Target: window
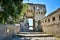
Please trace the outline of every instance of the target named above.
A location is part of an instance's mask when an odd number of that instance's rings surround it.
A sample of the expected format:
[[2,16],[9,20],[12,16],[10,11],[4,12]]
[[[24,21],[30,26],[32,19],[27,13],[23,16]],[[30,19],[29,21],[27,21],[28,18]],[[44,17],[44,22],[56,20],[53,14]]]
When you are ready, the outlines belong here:
[[52,17],[52,21],[55,21],[55,17]]
[[38,14],[39,14],[39,12],[35,12]]
[[34,39],[37,40],[41,40],[39,39]]
[[48,22],[50,22],[50,19],[48,19]]
[[42,22],[44,23],[44,19]]
[[39,13],[40,15],[40,12]]
[[59,21],[60,19],[60,14],[59,16]]
[[47,22],[47,20],[44,21]]
[[43,14],[43,12],[40,13]]

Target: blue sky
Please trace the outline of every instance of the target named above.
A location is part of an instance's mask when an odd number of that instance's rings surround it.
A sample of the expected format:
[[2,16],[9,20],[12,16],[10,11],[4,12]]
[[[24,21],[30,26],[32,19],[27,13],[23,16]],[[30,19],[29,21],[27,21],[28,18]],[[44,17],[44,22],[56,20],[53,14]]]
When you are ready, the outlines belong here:
[[47,11],[46,15],[47,15],[59,8],[60,8],[60,0],[28,0],[30,1],[25,0],[22,2],[27,3],[32,3],[41,4],[45,4],[46,6]]

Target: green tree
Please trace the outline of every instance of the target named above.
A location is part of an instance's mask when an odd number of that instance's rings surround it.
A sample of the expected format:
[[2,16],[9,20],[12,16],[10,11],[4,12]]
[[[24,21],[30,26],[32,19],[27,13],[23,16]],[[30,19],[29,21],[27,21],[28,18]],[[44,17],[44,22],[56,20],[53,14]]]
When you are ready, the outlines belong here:
[[26,13],[28,8],[29,8],[29,5],[28,4],[24,4],[23,2],[23,7],[21,12],[20,19],[23,19],[24,14]]
[[0,3],[2,7],[4,10],[4,12],[2,14],[0,11],[1,15],[0,13],[0,20],[1,18],[0,23],[5,23],[3,24],[7,23],[11,24],[19,22],[18,21],[19,17],[21,14],[22,9],[23,5],[22,7],[22,1],[24,0],[0,0]]

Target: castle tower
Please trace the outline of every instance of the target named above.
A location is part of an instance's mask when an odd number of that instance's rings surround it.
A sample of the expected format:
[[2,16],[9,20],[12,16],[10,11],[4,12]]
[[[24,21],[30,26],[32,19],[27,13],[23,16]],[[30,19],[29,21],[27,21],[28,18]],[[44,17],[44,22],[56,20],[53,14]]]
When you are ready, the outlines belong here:
[[45,17],[46,11],[46,6],[42,4],[34,4],[34,27],[35,31],[36,31],[40,30],[37,28],[41,28],[41,25],[39,23],[41,19]]
[[[46,11],[46,6],[43,4],[39,4],[27,3],[29,6],[29,8],[27,10],[25,15],[27,16],[23,16],[27,19],[26,20],[24,19],[25,22],[24,23],[27,21],[29,25],[28,28],[30,31],[39,31],[41,29],[41,25],[39,24],[41,24],[40,20],[45,17]],[[25,27],[25,26],[24,25],[24,27]]]

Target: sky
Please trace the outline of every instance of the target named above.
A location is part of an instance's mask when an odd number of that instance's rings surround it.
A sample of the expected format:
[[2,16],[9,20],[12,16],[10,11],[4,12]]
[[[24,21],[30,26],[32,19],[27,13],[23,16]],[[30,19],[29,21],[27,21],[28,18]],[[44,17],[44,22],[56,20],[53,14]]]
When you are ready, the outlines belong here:
[[[40,4],[45,4],[46,6],[46,15],[45,16],[49,15],[51,13],[59,8],[60,8],[60,0],[31,0],[27,1],[29,0],[24,0],[23,3],[29,3]],[[29,19],[29,24],[32,25],[33,24],[32,21],[34,21]]]
[[23,3],[30,3],[41,4],[45,4],[46,6],[46,11],[47,9],[46,13],[46,17],[48,15],[59,8],[60,8],[60,0],[31,0],[27,1],[29,0],[24,0]]

